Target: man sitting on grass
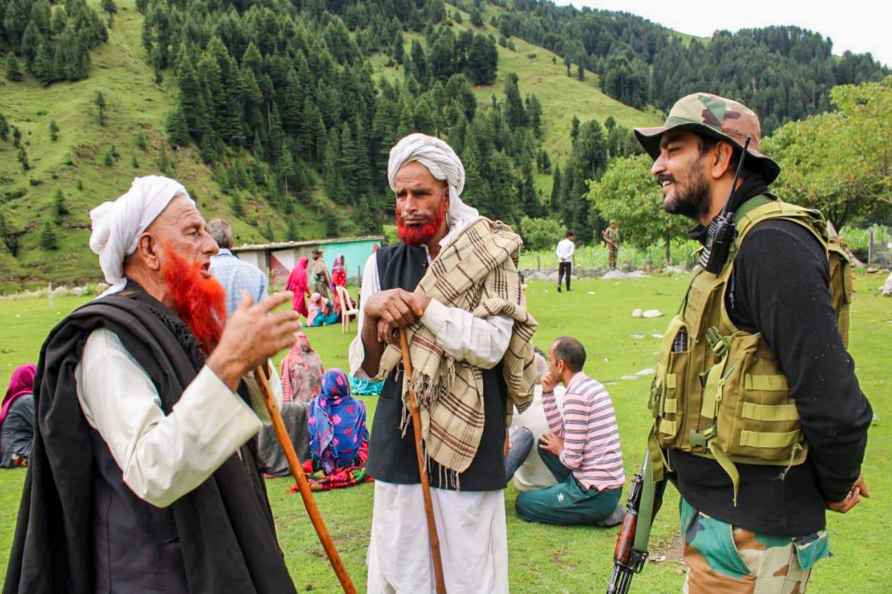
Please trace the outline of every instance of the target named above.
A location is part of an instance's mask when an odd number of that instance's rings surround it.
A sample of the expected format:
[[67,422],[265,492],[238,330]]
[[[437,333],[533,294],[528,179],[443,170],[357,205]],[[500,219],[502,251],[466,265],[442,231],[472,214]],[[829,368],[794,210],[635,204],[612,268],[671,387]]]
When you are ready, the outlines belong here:
[[[543,408],[551,431],[541,436],[538,453],[558,482],[550,487],[521,493],[516,500],[517,513],[525,520],[551,524],[594,524],[600,526],[612,526],[622,522],[623,510],[618,505],[625,479],[617,424],[611,398],[602,385],[582,372],[586,357],[585,348],[576,338],[560,337],[554,341],[549,352],[549,372],[542,378]],[[554,387],[561,382],[566,388],[562,414],[555,402]]]

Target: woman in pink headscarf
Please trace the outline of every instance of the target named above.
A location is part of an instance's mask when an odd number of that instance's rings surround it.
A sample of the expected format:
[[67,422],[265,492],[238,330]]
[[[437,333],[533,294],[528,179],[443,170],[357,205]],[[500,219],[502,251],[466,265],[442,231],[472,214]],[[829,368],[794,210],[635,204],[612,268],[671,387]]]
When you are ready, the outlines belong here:
[[293,310],[308,318],[308,311],[305,299],[309,296],[307,271],[309,259],[305,256],[302,256],[292,270],[286,283],[286,290],[293,291]]
[[17,367],[13,372],[0,411],[0,466],[7,468],[26,465],[32,447],[34,428],[34,408],[33,393],[36,368],[35,364],[28,364]]
[[321,390],[321,380],[324,370],[320,357],[311,346],[307,336],[302,332],[298,332],[296,336],[297,340],[281,363],[281,370],[280,375],[283,391],[283,403],[296,402],[305,403],[311,401]]
[[342,305],[340,302],[340,296],[337,287],[345,287],[346,289],[347,280],[345,264],[345,259],[343,255],[339,255],[334,261],[331,269],[332,289],[332,298],[335,308],[339,313],[342,309]]

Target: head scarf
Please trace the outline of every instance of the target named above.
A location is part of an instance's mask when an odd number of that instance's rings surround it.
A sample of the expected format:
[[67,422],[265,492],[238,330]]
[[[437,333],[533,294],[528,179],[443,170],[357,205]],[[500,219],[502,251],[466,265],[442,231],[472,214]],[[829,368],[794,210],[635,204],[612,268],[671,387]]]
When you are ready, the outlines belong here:
[[388,181],[392,190],[396,192],[395,177],[405,163],[416,161],[426,167],[435,179],[447,182],[449,189],[449,204],[447,213],[448,237],[453,237],[461,230],[479,217],[479,213],[476,209],[465,204],[460,198],[465,182],[465,172],[462,162],[452,148],[445,142],[438,138],[419,133],[413,133],[400,140],[390,151],[388,167]]
[[313,349],[305,333],[296,333],[297,340],[281,363],[281,371],[280,375],[283,391],[283,402],[287,403],[292,401],[305,403],[310,401],[320,393],[323,368],[320,357]]
[[31,363],[18,366],[19,367],[15,368],[10,378],[9,384],[0,411],[0,426],[8,414],[13,403],[22,396],[33,393],[35,376],[36,376],[36,365]]
[[184,186],[175,180],[161,176],[148,176],[135,178],[128,192],[113,201],[105,202],[90,211],[92,226],[92,232],[89,243],[90,249],[99,256],[100,263],[105,279],[111,286],[103,295],[107,295],[122,290],[126,283],[123,270],[125,258],[136,250],[139,237],[161,213],[175,196],[182,195],[194,204]]
[[[346,276],[345,259],[343,255],[336,257],[333,263],[331,271],[332,284],[335,286],[346,286],[347,281]],[[337,293],[335,293],[335,299],[337,299]]]
[[339,468],[345,468],[353,465],[360,449],[368,439],[368,433],[365,422],[365,408],[363,403],[352,398],[348,378],[341,369],[331,369],[324,374],[322,381],[322,391],[311,403],[308,424],[310,435],[310,448],[313,458],[326,474],[330,474]]
[[292,270],[286,282],[286,289],[293,293],[292,302],[293,309],[306,317],[308,313],[306,305],[305,296],[308,289],[308,284],[307,271],[309,260],[306,256],[301,256]]

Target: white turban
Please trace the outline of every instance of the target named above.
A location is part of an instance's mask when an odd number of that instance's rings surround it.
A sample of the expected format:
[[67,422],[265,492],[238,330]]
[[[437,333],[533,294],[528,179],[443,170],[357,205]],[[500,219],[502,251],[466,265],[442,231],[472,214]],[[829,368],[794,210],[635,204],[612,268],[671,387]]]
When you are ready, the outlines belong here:
[[388,178],[391,189],[396,192],[395,177],[404,164],[415,161],[426,167],[434,178],[448,183],[449,191],[449,205],[447,213],[447,222],[451,236],[460,228],[468,225],[479,217],[479,212],[462,201],[460,195],[464,188],[465,178],[465,171],[461,161],[453,149],[441,139],[420,133],[413,133],[401,139],[390,151],[388,167]]
[[136,250],[139,238],[145,230],[161,213],[175,196],[181,195],[192,201],[183,185],[175,180],[161,176],[148,176],[135,178],[128,192],[113,201],[105,202],[90,211],[92,230],[89,244],[92,251],[99,255],[100,265],[106,281],[112,286],[102,294],[107,295],[122,290],[126,283],[123,268],[125,258]]

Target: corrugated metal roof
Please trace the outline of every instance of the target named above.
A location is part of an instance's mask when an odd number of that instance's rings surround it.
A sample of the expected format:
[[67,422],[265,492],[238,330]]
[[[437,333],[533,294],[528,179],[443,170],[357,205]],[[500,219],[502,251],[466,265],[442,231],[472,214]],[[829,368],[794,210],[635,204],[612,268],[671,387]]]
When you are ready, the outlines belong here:
[[320,246],[330,244],[336,244],[351,243],[365,241],[384,241],[384,236],[376,235],[370,236],[308,240],[297,241],[275,242],[264,244],[247,244],[231,248],[232,252],[255,251],[271,251],[291,248]]

